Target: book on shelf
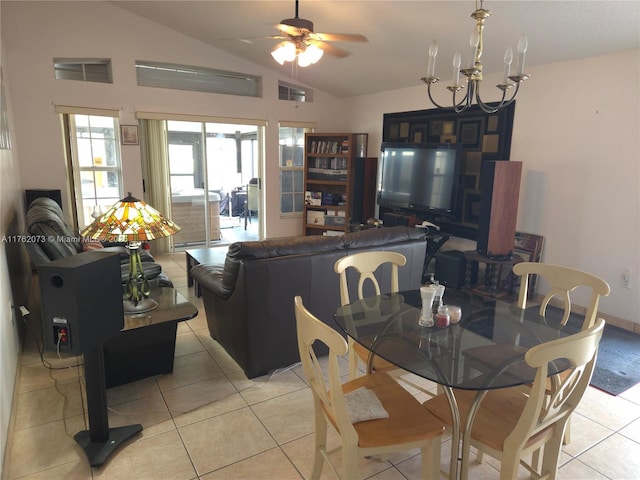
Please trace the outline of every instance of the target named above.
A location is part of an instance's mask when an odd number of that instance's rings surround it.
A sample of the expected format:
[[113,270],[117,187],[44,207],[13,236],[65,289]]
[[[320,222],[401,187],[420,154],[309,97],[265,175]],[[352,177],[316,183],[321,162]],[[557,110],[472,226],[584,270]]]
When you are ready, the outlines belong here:
[[347,153],[349,149],[349,143],[347,139],[346,145],[344,141],[315,140],[311,140],[309,148],[309,153],[314,154],[338,154]]
[[307,224],[316,225],[324,225],[325,223],[325,212],[323,211],[308,210],[307,213]]
[[322,192],[309,191],[305,191],[305,203],[306,205],[317,206],[322,204]]

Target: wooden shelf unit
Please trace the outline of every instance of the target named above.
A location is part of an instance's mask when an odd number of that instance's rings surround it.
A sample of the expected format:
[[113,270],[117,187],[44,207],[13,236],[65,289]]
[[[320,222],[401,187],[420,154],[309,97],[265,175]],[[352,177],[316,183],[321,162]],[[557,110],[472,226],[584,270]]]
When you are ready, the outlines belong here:
[[355,182],[356,178],[356,133],[306,133],[305,138],[305,169],[304,176],[305,204],[303,210],[303,235],[315,235],[332,234],[327,232],[347,232],[349,227],[348,223],[353,214]]

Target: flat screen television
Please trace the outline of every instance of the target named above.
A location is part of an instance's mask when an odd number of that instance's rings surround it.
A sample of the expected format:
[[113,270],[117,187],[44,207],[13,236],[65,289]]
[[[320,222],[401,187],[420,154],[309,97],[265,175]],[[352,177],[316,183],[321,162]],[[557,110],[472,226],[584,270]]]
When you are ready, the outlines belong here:
[[388,143],[382,143],[378,178],[377,201],[380,206],[430,213],[436,216],[444,216],[456,219],[458,215],[458,195],[459,175],[461,166],[462,150],[460,146],[451,144],[426,144]]

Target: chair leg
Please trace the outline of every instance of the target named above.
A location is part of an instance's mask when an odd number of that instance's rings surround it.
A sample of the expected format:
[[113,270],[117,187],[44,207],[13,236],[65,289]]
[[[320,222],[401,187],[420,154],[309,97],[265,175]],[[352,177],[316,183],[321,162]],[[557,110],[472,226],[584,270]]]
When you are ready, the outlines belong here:
[[315,425],[315,442],[313,468],[310,477],[311,480],[319,480],[321,475],[325,458],[323,454],[326,450],[327,436],[327,424],[325,419],[322,414],[317,413],[320,406],[316,404]]
[[570,433],[571,417],[569,417],[568,421],[567,419],[566,427],[563,439],[563,445],[567,445],[571,443]]
[[342,450],[342,479],[344,480],[353,479],[359,479],[359,464],[358,451],[357,446],[343,445]]
[[429,444],[421,449],[421,478],[424,480],[437,480],[440,476],[441,437],[440,435],[432,440]]

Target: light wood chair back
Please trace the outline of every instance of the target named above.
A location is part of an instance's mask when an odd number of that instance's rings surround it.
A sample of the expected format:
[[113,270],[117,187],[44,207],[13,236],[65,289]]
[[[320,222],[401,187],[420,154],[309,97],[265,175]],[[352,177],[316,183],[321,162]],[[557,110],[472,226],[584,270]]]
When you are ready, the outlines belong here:
[[[336,261],[334,268],[335,272],[339,274],[341,305],[346,305],[352,302],[349,291],[348,273],[350,269],[354,270],[358,273],[357,294],[359,299],[364,298],[365,286],[369,283],[377,296],[381,294],[380,284],[374,273],[387,263],[390,267],[390,291],[385,293],[394,293],[399,291],[398,269],[406,264],[406,257],[400,253],[388,251],[373,251],[353,254],[343,257]],[[353,339],[348,337],[349,353],[349,371],[350,379],[354,379],[357,375],[359,359],[366,363],[369,354],[366,350],[356,345]],[[373,366],[378,370],[394,367],[387,362],[376,359]]]
[[[359,458],[419,448],[422,455],[422,479],[438,478],[439,474],[440,442],[433,440],[444,433],[444,425],[425,409],[405,390],[386,373],[376,373],[363,376],[341,385],[339,366],[339,358],[347,353],[348,345],[341,335],[318,319],[305,308],[300,295],[294,298],[298,345],[303,369],[313,395],[315,422],[315,445],[313,470],[310,479],[319,479],[325,462],[336,476],[345,480],[359,479]],[[363,386],[374,392],[389,416],[384,418],[353,423],[347,409],[345,394]],[[327,451],[327,428],[329,424],[340,436],[339,448],[342,452],[342,468],[335,468],[330,460],[331,451]],[[329,349],[325,378],[322,366],[312,346],[318,341],[326,345]]]
[[583,328],[589,328],[595,321],[597,314],[600,297],[607,296],[610,292],[610,285],[598,276],[573,268],[565,266],[533,262],[524,262],[516,264],[513,268],[514,274],[521,277],[521,281],[518,302],[518,308],[526,309],[529,281],[532,275],[540,275],[551,287],[549,291],[545,296],[540,306],[540,314],[544,315],[548,306],[552,299],[557,299],[561,301],[564,309],[564,313],[560,323],[564,326],[568,321],[572,306],[570,293],[580,286],[586,286],[590,288],[592,293],[587,307],[583,324]]
[[[590,382],[596,360],[598,347],[605,323],[603,319],[597,319],[592,326],[575,334],[530,348],[525,355],[526,364],[536,369],[535,380],[528,391],[515,387],[488,391],[477,412],[471,433],[471,443],[481,451],[501,460],[500,479],[519,479],[518,472],[521,461],[531,453],[543,451],[542,466],[527,466],[533,473],[556,479],[559,457],[565,429],[570,416],[581,400]],[[451,415],[447,399],[442,395],[424,403],[425,407],[446,424],[451,425]],[[557,380],[551,393],[546,392],[550,363],[568,361],[570,365],[567,375],[553,375]],[[461,413],[461,423],[465,423],[475,392],[457,390],[455,394]]]

